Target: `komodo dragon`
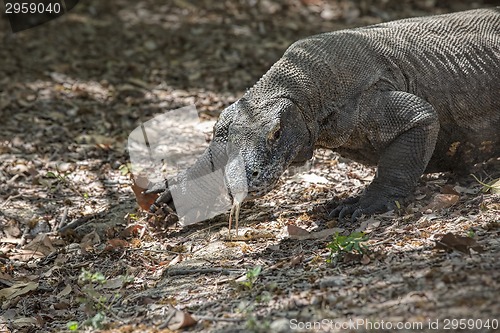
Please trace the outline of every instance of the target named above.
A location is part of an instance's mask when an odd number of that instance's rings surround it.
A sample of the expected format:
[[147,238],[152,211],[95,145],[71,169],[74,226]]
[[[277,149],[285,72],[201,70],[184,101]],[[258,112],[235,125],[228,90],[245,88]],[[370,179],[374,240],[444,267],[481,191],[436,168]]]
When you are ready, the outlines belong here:
[[[353,160],[378,166],[375,178],[360,197],[348,199],[332,212],[332,216],[349,216],[355,220],[363,214],[368,215],[393,209],[396,201],[404,200],[413,191],[423,172],[462,170],[468,166],[500,155],[500,7],[406,19],[358,28],[315,35],[293,43],[261,79],[237,101],[224,110],[214,128],[214,136],[210,145],[193,166],[182,173],[173,186],[182,186],[187,179],[198,177],[217,168],[212,157],[229,145],[237,146],[244,162],[248,194],[247,199],[263,195],[272,189],[284,171],[293,163],[303,162],[311,158],[316,147],[330,148]],[[148,192],[162,193],[150,210],[166,203],[175,210],[168,184],[157,185]],[[225,176],[231,182],[230,167]]]

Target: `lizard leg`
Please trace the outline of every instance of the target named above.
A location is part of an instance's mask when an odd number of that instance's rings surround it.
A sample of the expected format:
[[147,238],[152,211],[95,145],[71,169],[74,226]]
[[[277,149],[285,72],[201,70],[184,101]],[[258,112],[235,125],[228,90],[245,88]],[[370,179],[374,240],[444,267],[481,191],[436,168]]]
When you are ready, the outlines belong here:
[[375,118],[382,120],[372,122],[370,139],[375,149],[381,151],[376,177],[360,197],[348,200],[335,209],[330,215],[342,218],[351,214],[351,220],[356,221],[362,214],[369,215],[394,209],[397,201],[403,200],[412,192],[431,157],[435,147],[439,126],[437,115],[431,105],[419,97],[408,93],[396,91],[382,92],[375,100],[380,101],[373,107],[376,107]]

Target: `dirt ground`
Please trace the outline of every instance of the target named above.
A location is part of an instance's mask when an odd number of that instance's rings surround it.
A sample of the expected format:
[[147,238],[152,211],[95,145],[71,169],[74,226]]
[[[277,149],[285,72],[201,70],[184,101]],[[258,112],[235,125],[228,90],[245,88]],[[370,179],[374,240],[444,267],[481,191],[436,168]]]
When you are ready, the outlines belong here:
[[[212,117],[236,99],[261,76],[294,40],[313,34],[401,18],[498,5],[500,1],[376,0],[347,1],[297,0],[236,0],[108,1],[84,0],[69,13],[39,27],[13,34],[4,15],[0,23],[0,302],[0,332],[100,331],[105,332],[168,332],[176,330],[195,332],[363,332],[373,328],[380,332],[410,332],[465,331],[498,332],[500,317],[500,195],[482,192],[483,186],[471,177],[457,178],[449,174],[424,175],[412,203],[395,212],[363,218],[354,224],[327,218],[334,203],[362,191],[372,178],[375,170],[326,151],[318,151],[311,168],[304,173],[286,174],[275,191],[242,207],[239,236],[228,240],[228,214],[183,229],[166,227],[138,207],[131,185],[126,146],[129,133],[143,122],[168,110],[191,104]],[[330,256],[329,245],[336,231],[348,236],[353,230],[365,232],[367,251]],[[483,183],[498,177],[498,162],[492,161],[474,174]],[[449,232],[459,238],[444,238]]]

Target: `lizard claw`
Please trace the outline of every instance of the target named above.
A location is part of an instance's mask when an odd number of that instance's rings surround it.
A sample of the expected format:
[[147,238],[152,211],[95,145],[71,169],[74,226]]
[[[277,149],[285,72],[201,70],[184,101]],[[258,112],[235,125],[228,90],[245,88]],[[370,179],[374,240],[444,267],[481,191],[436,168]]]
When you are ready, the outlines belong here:
[[167,204],[174,211],[175,211],[175,207],[173,203],[172,196],[170,190],[166,189],[155,201],[150,207],[150,211],[154,213],[156,212],[158,208],[162,206],[162,204]]
[[344,219],[346,216],[351,215],[351,222],[354,223],[363,215],[371,215],[375,213],[379,213],[388,211],[393,210],[396,206],[394,200],[390,200],[383,196],[379,197],[367,196],[358,197],[348,198],[333,210],[328,216],[330,218],[338,217],[340,219]]
[[[328,216],[328,218],[332,218],[337,217],[342,220],[345,216],[354,214],[358,209],[359,207],[359,201],[360,197],[350,197],[345,200],[333,210],[332,210]],[[359,217],[362,213],[358,214],[355,215]]]
[[154,184],[151,188],[144,191],[145,194],[149,194],[152,193],[156,194],[161,193],[160,195],[150,207],[149,209],[151,213],[155,213],[165,203],[167,207],[163,209],[165,213],[175,212],[175,208],[171,192],[169,188],[167,180]]
[[350,205],[348,204],[343,204],[338,207],[335,209],[330,213],[329,217],[337,217],[341,220],[343,220],[346,216],[351,215],[351,222],[354,223],[364,214],[364,210],[363,209],[359,207],[359,203],[355,203]]

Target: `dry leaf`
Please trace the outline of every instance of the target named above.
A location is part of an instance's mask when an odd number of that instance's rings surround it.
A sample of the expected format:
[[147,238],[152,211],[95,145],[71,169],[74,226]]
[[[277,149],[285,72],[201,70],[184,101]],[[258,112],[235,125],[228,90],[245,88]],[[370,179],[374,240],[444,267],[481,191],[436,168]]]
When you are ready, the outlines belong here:
[[88,252],[93,249],[95,244],[96,245],[101,242],[100,237],[95,230],[84,236],[81,241],[80,244],[81,249]]
[[12,224],[12,223],[4,227],[3,231],[7,237],[11,236],[12,237],[20,237],[22,234],[21,230],[19,228],[16,224]]
[[107,241],[104,251],[110,251],[116,249],[125,248],[129,247],[130,244],[126,241],[121,239],[118,239],[114,238],[116,239],[111,239]]
[[18,329],[28,326],[34,326],[38,324],[37,320],[35,318],[29,317],[21,317],[23,318],[18,318],[13,321],[13,326]]
[[15,253],[10,253],[8,254],[8,258],[12,260],[27,261],[34,259],[42,258],[46,257],[46,255],[40,252],[33,250],[18,249]]
[[431,203],[422,209],[424,210],[424,211],[429,209],[433,211],[451,207],[452,206],[458,202],[459,198],[459,196],[454,194],[437,194],[433,199]]
[[252,240],[253,241],[263,239],[274,239],[275,235],[272,233],[268,231],[262,230],[256,230],[250,229],[246,231],[245,231],[242,237],[239,237],[243,239],[237,239],[239,238],[237,237],[232,239],[234,240],[243,240],[248,241]]
[[31,242],[24,247],[24,249],[36,251],[42,253],[46,256],[55,251],[55,249],[52,244],[52,242],[50,238],[47,234],[38,234]]
[[13,279],[12,276],[6,273],[4,273],[0,271],[0,283],[1,283],[10,287],[13,284],[12,279]]
[[37,289],[39,284],[36,282],[23,282],[19,283],[16,283],[12,286],[7,288],[1,289],[0,290],[0,300],[4,298],[8,300],[24,294],[28,293]]
[[158,194],[146,194],[142,192],[146,189],[138,185],[140,183],[146,183],[147,185],[148,181],[146,177],[141,176],[137,176],[139,177],[134,177],[132,186],[131,187],[135,195],[137,203],[143,210],[148,211],[152,204],[154,203],[158,196]]
[[65,310],[70,308],[70,304],[66,302],[58,302],[53,304],[55,310]]
[[106,289],[115,289],[123,287],[124,285],[128,280],[128,278],[120,275],[118,277],[107,280],[105,284],[101,287],[103,288]]
[[371,261],[370,257],[368,255],[364,254],[363,255],[360,261],[362,263],[360,264],[366,265],[370,263]]
[[457,236],[452,233],[448,233],[439,240],[435,240],[436,244],[434,249],[439,249],[449,251],[455,250],[466,254],[470,254],[470,248],[479,253],[480,253],[485,251],[483,247],[476,242],[473,238],[462,236]]
[[139,231],[143,229],[144,227],[143,225],[135,224],[136,225],[131,225],[124,229],[121,234],[124,237],[135,237],[139,235]]
[[57,297],[63,297],[71,293],[72,292],[72,288],[71,285],[68,284],[62,291],[57,294]]
[[455,190],[454,186],[450,185],[451,184],[447,184],[443,186],[440,191],[443,194],[450,194],[459,196],[461,194],[456,190]]
[[290,237],[291,238],[298,237],[302,237],[307,236],[311,233],[310,232],[304,229],[291,224],[289,225],[287,225],[287,230]]
[[290,262],[290,267],[294,267],[302,263],[304,258],[304,256],[302,253],[299,255],[294,257]]
[[363,254],[347,252],[347,253],[344,254],[343,258],[343,262],[346,263],[360,263],[362,260],[364,255]]
[[297,177],[298,179],[310,184],[329,184],[330,182],[324,177],[313,174],[301,174]]
[[355,232],[360,232],[369,233],[371,232],[380,225],[381,221],[376,219],[373,217],[369,218],[369,219],[362,222],[359,228],[356,229]]
[[[332,228],[326,229],[316,232],[312,232],[310,233],[305,230],[295,226],[292,228],[290,228],[290,224],[288,227],[289,237],[292,239],[302,240],[315,239],[322,239],[327,238],[333,235],[338,232],[340,233],[344,231],[344,229],[342,228]],[[289,233],[291,229],[292,229],[293,234]],[[304,235],[304,231],[308,233]]]
[[171,330],[177,330],[183,328],[189,327],[195,325],[197,322],[189,313],[178,310],[172,307],[171,306],[169,310],[165,315],[165,317],[170,318],[171,318],[167,324],[167,327]]
[[167,264],[169,265],[167,266],[172,266],[184,260],[184,256],[183,254],[179,254]]

